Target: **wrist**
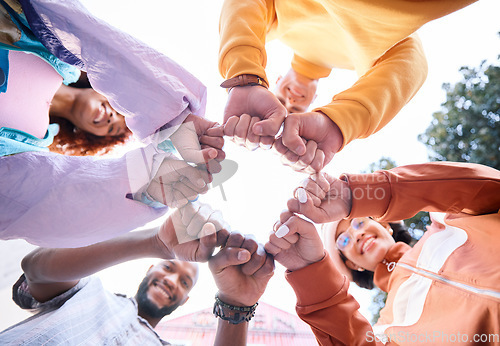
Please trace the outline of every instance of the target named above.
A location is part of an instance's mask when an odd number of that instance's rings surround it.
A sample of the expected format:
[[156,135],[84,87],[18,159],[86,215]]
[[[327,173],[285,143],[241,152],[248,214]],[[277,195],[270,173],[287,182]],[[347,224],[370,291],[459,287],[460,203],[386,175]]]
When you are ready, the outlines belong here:
[[155,253],[155,257],[165,259],[175,259],[175,254],[173,250],[167,243],[159,233],[168,234],[169,232],[173,232],[175,238],[176,237],[175,232],[172,221],[170,217],[160,226],[160,227],[156,229],[151,239],[152,244],[152,248]]
[[228,304],[235,306],[241,307],[254,305],[255,303],[258,299],[254,300],[249,300],[241,299],[241,294],[240,297],[233,297],[229,295],[222,293],[224,292],[218,291],[216,295],[219,299]]
[[[339,177],[341,196],[344,206],[344,214],[346,215],[341,215],[341,218],[345,218],[349,216],[351,214],[352,208],[352,192],[348,179],[347,175],[344,174]],[[332,185],[332,186],[335,185],[335,181]]]
[[215,301],[213,311],[214,315],[219,318],[232,324],[238,324],[250,321],[253,316],[254,318],[256,308],[258,304],[257,302],[250,306],[238,306],[230,304],[224,301],[220,298],[218,293],[215,298]]
[[291,272],[297,271],[302,269],[308,267],[308,266],[321,261],[325,258],[326,254],[326,253],[324,250],[321,255],[317,256],[313,259],[309,260],[305,260],[301,263],[296,263],[295,265],[289,266],[287,268],[288,271]]
[[336,154],[338,152],[345,146],[344,143],[344,136],[340,128],[339,127],[332,118],[325,113],[320,110],[315,111],[322,116],[325,120],[326,124],[324,125],[328,127],[329,136],[334,142],[332,146],[332,148]]
[[269,86],[266,80],[256,75],[248,74],[244,74],[225,80],[220,86],[224,88],[228,89],[228,91],[237,86],[260,86],[265,87],[267,90]]

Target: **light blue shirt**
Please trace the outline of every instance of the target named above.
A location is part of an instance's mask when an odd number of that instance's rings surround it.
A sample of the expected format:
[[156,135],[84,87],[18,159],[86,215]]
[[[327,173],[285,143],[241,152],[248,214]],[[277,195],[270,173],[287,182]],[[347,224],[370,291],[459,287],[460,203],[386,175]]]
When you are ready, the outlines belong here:
[[147,321],[138,316],[137,302],[133,299],[110,293],[104,289],[99,279],[95,277],[83,278],[76,286],[64,293],[44,303],[37,302],[29,292],[24,274],[14,286],[13,299],[21,308],[34,310],[35,315],[11,327],[0,333],[0,345],[66,345],[70,346],[79,345],[170,345],[159,337]]
[[12,9],[4,2],[0,0],[0,5],[6,10],[10,17],[11,25],[16,26],[20,35],[18,40],[12,44],[8,44],[0,42],[0,92],[6,92],[7,88],[9,71],[8,50],[17,50],[31,53],[37,55],[51,65],[63,78],[65,84],[69,84],[77,81],[80,75],[80,71],[75,67],[63,62],[53,55],[47,49],[35,36],[31,31],[29,24],[25,17],[24,13],[18,13]]
[[5,127],[0,128],[0,156],[5,156],[30,151],[49,151],[48,146],[52,144],[54,137],[59,131],[59,124],[49,124],[47,132],[43,139],[38,138],[26,132]]

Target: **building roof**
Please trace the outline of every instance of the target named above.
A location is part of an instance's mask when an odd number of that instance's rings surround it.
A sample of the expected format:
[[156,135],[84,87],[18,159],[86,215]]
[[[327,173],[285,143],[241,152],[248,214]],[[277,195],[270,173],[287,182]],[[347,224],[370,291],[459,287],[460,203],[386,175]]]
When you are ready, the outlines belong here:
[[[317,342],[309,326],[294,314],[289,313],[263,302],[259,302],[255,315],[250,322],[247,341],[247,345],[300,346],[316,346]],[[177,346],[200,346],[213,345],[215,338],[216,330],[218,319],[215,318],[212,312],[212,308],[207,308],[196,312],[170,320],[160,322],[154,330],[165,340]]]

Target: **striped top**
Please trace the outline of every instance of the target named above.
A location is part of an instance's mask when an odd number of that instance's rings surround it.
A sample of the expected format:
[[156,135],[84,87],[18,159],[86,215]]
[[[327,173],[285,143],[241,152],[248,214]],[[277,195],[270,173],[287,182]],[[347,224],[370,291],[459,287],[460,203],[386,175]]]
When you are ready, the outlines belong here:
[[21,308],[33,310],[35,315],[11,327],[0,333],[0,345],[7,345],[150,345],[170,345],[159,337],[147,321],[139,316],[135,299],[113,294],[103,288],[101,281],[96,277],[84,278],[74,287],[66,292],[44,303],[37,302],[31,295],[23,274],[13,287],[13,299]]

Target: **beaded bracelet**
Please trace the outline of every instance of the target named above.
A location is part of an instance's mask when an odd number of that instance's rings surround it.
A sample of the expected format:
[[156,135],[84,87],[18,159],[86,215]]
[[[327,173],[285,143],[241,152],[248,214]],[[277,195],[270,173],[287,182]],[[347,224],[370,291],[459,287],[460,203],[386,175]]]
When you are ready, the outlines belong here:
[[213,311],[214,315],[232,324],[237,324],[250,321],[253,316],[254,318],[256,308],[259,303],[256,303],[252,306],[241,307],[228,304],[220,300],[216,294],[215,301]]

